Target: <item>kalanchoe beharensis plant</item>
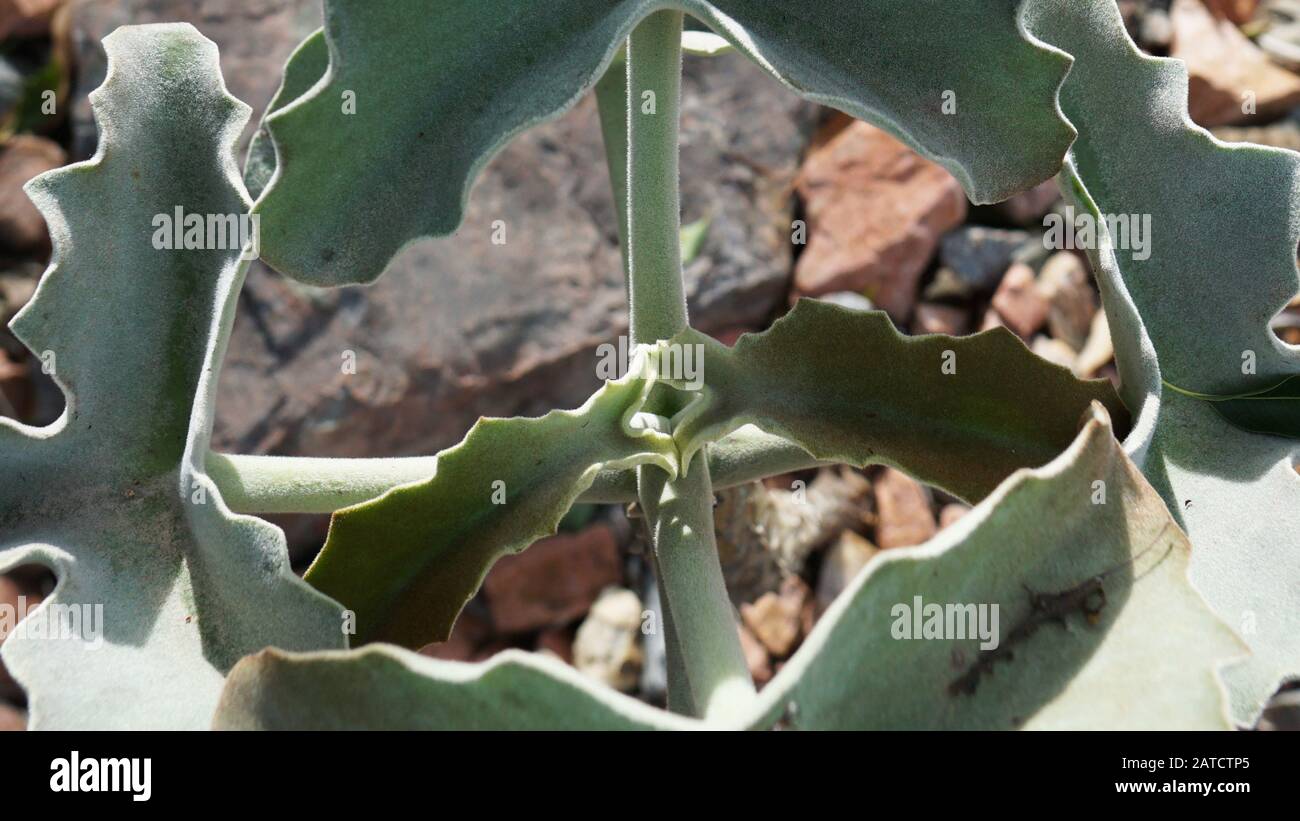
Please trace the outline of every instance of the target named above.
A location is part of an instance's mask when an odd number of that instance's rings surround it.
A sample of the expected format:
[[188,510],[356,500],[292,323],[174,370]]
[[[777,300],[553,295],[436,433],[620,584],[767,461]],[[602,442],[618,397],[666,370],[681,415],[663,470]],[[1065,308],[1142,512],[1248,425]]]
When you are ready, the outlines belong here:
[[[214,46],[188,26],[126,27],[105,40],[111,71],[92,99],[102,138],[95,158],[39,177],[27,189],[50,223],[55,259],[13,329],[34,352],[52,359],[68,410],[50,429],[0,424],[0,568],[40,561],[56,571],[58,588],[31,620],[62,605],[103,604],[102,647],[17,633],[3,647],[5,663],[28,689],[34,727],[810,728],[1223,727],[1251,724],[1279,683],[1300,674],[1300,483],[1293,464],[1300,357],[1269,332],[1268,319],[1296,294],[1300,164],[1291,152],[1219,143],[1188,120],[1184,66],[1142,55],[1127,37],[1113,0],[834,0],[796,5],[765,0],[469,0],[439,3],[326,0],[326,26],[295,52],[240,177],[233,148],[249,111],[224,90]],[[241,249],[157,250],[154,214],[253,214],[260,225],[261,256],[287,277],[322,286],[372,282],[409,242],[455,231],[475,175],[511,136],[564,110],[590,88],[597,94],[620,221],[635,363],[578,408],[533,419],[482,419],[459,444],[431,458],[340,460],[227,455],[208,450],[216,381],[248,255]],[[960,338],[901,335],[885,316],[804,300],[769,330],[726,348],[689,328],[681,275],[677,151],[682,46],[705,53],[737,49],[794,92],[877,124],[952,171],[975,202],[998,201],[1053,176],[1100,233],[1091,253],[1116,345],[1122,392],[1038,359],[1005,329]],[[976,506],[926,545],[878,555],[839,597],[794,657],[759,694],[746,670],[713,539],[714,490],[827,462],[893,465]],[[548,535],[575,501],[638,502],[651,544],[669,663],[669,711],[658,710],[596,684],[554,659],[510,650],[478,665],[431,660],[411,650],[444,638],[495,560]],[[966,635],[902,641],[893,632],[896,608],[916,600],[998,607],[997,642]],[[283,534],[251,513],[335,512],[326,545],[302,581],[289,572]],[[1109,235],[1105,215],[1151,215],[1151,253],[1135,255]],[[676,368],[686,351],[699,357],[698,380]],[[717,35],[682,32],[688,14]]]

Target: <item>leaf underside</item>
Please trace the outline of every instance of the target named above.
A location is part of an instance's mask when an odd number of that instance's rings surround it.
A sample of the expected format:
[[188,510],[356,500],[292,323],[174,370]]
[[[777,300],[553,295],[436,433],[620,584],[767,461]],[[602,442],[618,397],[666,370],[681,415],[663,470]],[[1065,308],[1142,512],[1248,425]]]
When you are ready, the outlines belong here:
[[374,645],[346,653],[287,654],[271,650],[245,659],[232,671],[215,718],[214,728],[230,730],[623,730],[688,729],[701,726],[696,722],[651,707],[589,679],[559,660],[511,649],[477,665],[442,661],[390,646]]
[[[1018,27],[1016,0],[967,4],[936,0],[824,0],[815,4],[775,4],[761,0],[567,0],[561,3],[520,3],[513,0],[445,0],[434,5],[410,0],[327,0],[325,11],[329,64],[322,81],[288,104],[286,98],[320,67],[320,46],[309,41],[295,57],[276,111],[267,121],[281,168],[274,184],[260,202],[263,257],[277,270],[307,283],[329,285],[374,281],[402,247],[421,237],[445,236],[458,228],[471,184],[486,162],[517,132],[559,115],[595,84],[636,23],[655,10],[676,7],[693,14],[795,92],[878,124],[954,172],[976,202],[997,201],[1055,174],[1073,135],[1056,111],[1054,97],[1069,60],[1026,37]],[[942,111],[954,99],[962,116]]]
[[[1099,404],[1075,442],[1052,463],[1038,470],[1018,472],[968,515],[927,545],[878,554],[825,615],[804,645],[734,724],[702,724],[636,703],[550,659],[509,651],[477,665],[435,661],[396,648],[376,646],[346,653],[286,654],[271,651],[243,661],[232,673],[216,719],[216,727],[250,729],[676,728],[718,726],[856,729],[885,727],[980,728],[1044,727],[1228,728],[1226,704],[1214,670],[1245,650],[1237,638],[1211,613],[1186,579],[1188,544],[1161,501],[1120,449]],[[895,639],[891,608],[918,595],[926,602],[998,605],[1000,649],[980,652],[980,638],[916,641]],[[1098,480],[1106,483],[1105,504],[1090,504]]]
[[639,410],[654,380],[632,373],[619,382],[609,382],[577,411],[554,411],[539,419],[481,419],[461,443],[439,454],[435,473],[429,480],[395,488],[377,499],[335,512],[324,548],[306,575],[307,582],[338,600],[356,614],[356,642],[387,641],[414,648],[446,639],[463,605],[476,593],[489,568],[502,556],[525,549],[535,541],[556,532],[561,518],[602,469],[652,463],[675,473],[677,454],[670,437],[651,431],[630,431],[627,419]]
[[859,465],[887,463],[967,500],[979,501],[1017,468],[1039,466],[1056,457],[1074,439],[1079,421],[1093,401],[1102,401],[1113,416],[1125,418],[1124,409],[1108,380],[1079,380],[1068,370],[1034,356],[1016,336],[1003,328],[961,338],[941,335],[903,336],[883,312],[861,312],[806,298],[764,333],[745,335],[730,349],[691,329],[674,341],[702,346],[704,387],[700,398],[674,419],[674,432],[685,464],[697,449],[748,422],[794,442],[818,459]]
[[[1300,154],[1253,145],[1224,145],[1191,122],[1187,112],[1188,71],[1181,62],[1143,56],[1128,37],[1115,5],[1107,0],[1031,0],[1026,5],[1026,24],[1034,34],[1077,59],[1061,92],[1062,111],[1081,132],[1061,176],[1061,188],[1095,220],[1122,215],[1151,218],[1147,248],[1103,229],[1110,242],[1090,252],[1114,337],[1124,396],[1137,417],[1126,445],[1192,541],[1191,577],[1218,615],[1241,630],[1254,655],[1225,673],[1237,723],[1251,726],[1280,682],[1300,675],[1300,479],[1292,468],[1294,440],[1239,430],[1241,426],[1286,433],[1296,430],[1290,398],[1230,399],[1273,390],[1300,371],[1296,349],[1277,340],[1268,322],[1300,289],[1295,253],[1300,236]],[[1209,395],[1226,401],[1206,401],[1187,394]]]
[[[886,551],[874,560],[836,600],[793,659],[761,693],[758,727],[778,720],[796,729],[1020,729],[1229,729],[1226,703],[1215,673],[1222,664],[1245,653],[1243,644],[1209,609],[1187,580],[1189,545],[1159,497],[1121,450],[1099,405],[1072,446],[1044,468],[1018,472],[966,516],[921,548]],[[983,650],[976,607],[998,607],[997,645]],[[948,638],[925,638],[926,605],[940,606]],[[949,605],[971,606],[970,615],[950,613]]]

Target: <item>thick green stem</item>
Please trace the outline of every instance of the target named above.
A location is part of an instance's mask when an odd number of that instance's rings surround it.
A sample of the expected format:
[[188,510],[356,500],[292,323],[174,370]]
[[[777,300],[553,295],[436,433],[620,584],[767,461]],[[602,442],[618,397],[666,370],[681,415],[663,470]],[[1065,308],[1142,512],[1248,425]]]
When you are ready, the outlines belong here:
[[[682,13],[667,11],[648,16],[632,33],[627,48],[627,269],[632,341],[645,345],[669,338],[687,327],[687,309],[681,273],[678,144],[681,75]],[[691,692],[670,694],[670,706],[688,705],[697,715],[724,720],[741,712],[756,694],[742,652],[718,558],[713,529],[713,492],[706,459],[702,457],[686,477],[670,482],[660,468],[638,468],[638,493],[651,535],[665,610],[672,613],[674,640],[667,643],[671,666],[679,663]]]
[[259,514],[292,513],[327,513],[375,498],[399,485],[427,479],[436,472],[437,457],[345,459],[269,456],[231,455],[209,452],[206,461],[208,474],[217,485],[226,504],[233,512]]
[[669,659],[670,668],[679,661],[690,689],[689,701],[670,692],[670,708],[689,703],[697,715],[726,722],[743,715],[756,692],[747,668],[717,554],[713,522],[713,496],[705,460],[701,457],[686,477],[670,482],[662,469],[639,469],[640,497],[655,553],[660,589],[666,611],[671,613],[675,641],[665,643],[669,651],[680,653],[677,660]]
[[627,51],[628,108],[627,217],[631,341],[639,345],[670,338],[687,327],[687,311],[681,273],[678,147],[681,76],[681,12],[665,11],[650,15],[631,33]]
[[[212,452],[207,457],[207,470],[232,512],[250,514],[297,513],[327,513],[375,498],[400,485],[428,479],[436,472],[437,457],[373,458],[326,458],[223,454]],[[748,425],[706,447],[714,490],[725,489],[780,474],[807,469],[823,464],[793,443]],[[579,498],[581,503],[622,504],[638,500],[637,477],[632,470],[605,470]]]

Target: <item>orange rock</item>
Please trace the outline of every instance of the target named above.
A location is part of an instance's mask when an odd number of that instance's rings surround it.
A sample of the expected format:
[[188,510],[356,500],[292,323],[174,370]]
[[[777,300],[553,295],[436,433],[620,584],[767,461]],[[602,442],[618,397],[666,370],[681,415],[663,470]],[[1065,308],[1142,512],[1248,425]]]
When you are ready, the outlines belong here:
[[63,165],[67,159],[64,150],[57,144],[42,137],[24,134],[12,137],[0,152],[0,243],[14,250],[27,251],[47,248],[49,242],[44,219],[22,190],[24,185],[35,176]]
[[38,37],[48,33],[50,23],[54,13],[65,0],[0,0],[0,39]]
[[917,305],[912,326],[912,334],[946,334],[956,336],[966,333],[968,325],[967,310],[955,307],[932,303],[922,303]]
[[1259,6],[1259,0],[1204,0],[1205,5],[1218,17],[1229,20],[1235,24],[1241,25],[1250,21],[1254,16]]
[[1238,29],[1230,19],[1217,19],[1200,0],[1174,0],[1170,13],[1174,32],[1170,56],[1186,61],[1190,76],[1189,103],[1192,120],[1205,127],[1232,124],[1267,118],[1283,113],[1300,104],[1300,77],[1276,65]]
[[886,468],[874,484],[878,519],[876,531],[876,544],[883,549],[921,544],[931,538],[938,530],[930,505],[929,494],[923,486],[905,474],[892,468]]
[[905,321],[913,308],[919,279],[932,257],[943,234],[964,222],[968,205],[960,184],[943,168],[923,158],[878,127],[855,121],[811,151],[795,184],[804,203],[809,230],[807,246],[795,267],[795,289],[798,294],[814,296],[839,291],[863,292],[898,322]]
[[12,705],[0,702],[0,732],[13,731],[24,731],[27,727],[27,717],[25,713]]
[[798,577],[789,577],[783,581],[780,591],[762,594],[755,602],[742,604],[740,610],[744,624],[774,657],[784,658],[794,650],[800,637],[803,620],[803,613],[810,591],[806,584]]
[[958,521],[970,511],[970,507],[964,504],[956,503],[951,503],[946,505],[940,510],[939,521],[939,528],[944,529]]
[[595,524],[576,534],[561,534],[542,540],[519,554],[503,558],[489,573],[483,586],[493,623],[500,633],[517,633],[566,624],[584,615],[605,587],[621,584],[621,571],[618,551],[613,532],[606,524]]
[[435,658],[453,661],[469,661],[474,657],[478,647],[491,635],[491,627],[477,612],[467,609],[457,620],[447,641],[427,645],[419,650],[421,654]]
[[1006,272],[992,300],[992,306],[1007,326],[1023,338],[1029,338],[1047,322],[1050,312],[1050,304],[1038,290],[1035,271],[1029,266],[1022,263],[1013,263]]

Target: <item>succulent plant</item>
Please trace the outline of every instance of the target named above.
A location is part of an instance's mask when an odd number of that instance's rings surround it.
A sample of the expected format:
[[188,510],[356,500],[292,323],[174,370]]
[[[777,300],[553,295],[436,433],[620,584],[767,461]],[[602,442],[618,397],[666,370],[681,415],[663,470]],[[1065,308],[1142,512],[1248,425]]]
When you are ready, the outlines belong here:
[[[3,644],[4,661],[28,691],[33,727],[418,728],[1223,728],[1252,724],[1279,683],[1300,674],[1300,479],[1293,467],[1299,358],[1267,325],[1298,289],[1297,155],[1286,151],[1220,143],[1188,120],[1183,65],[1142,55],[1128,38],[1113,0],[836,0],[794,5],[765,0],[325,1],[325,27],[296,50],[240,175],[234,147],[250,111],[224,89],[215,46],[186,24],[125,27],[105,40],[111,70],[91,99],[102,138],[95,158],[37,177],[27,190],[50,224],[54,261],[12,329],[51,369],[68,400],[65,415],[47,429],[0,420],[0,569],[34,561],[52,567],[59,585],[37,614],[103,605],[102,638],[17,634]],[[620,221],[634,362],[577,408],[530,419],[485,419],[436,458],[316,459],[212,453],[209,443],[217,381],[243,276],[255,252],[286,277],[321,287],[373,282],[409,242],[455,232],[477,173],[514,134],[560,114],[588,91],[596,93]],[[740,51],[792,92],[876,124],[952,172],[975,203],[997,202],[1055,176],[1074,206],[1098,225],[1090,254],[1116,344],[1121,391],[1038,358],[1005,328],[963,337],[901,335],[887,316],[805,299],[769,329],[725,347],[688,326],[677,176],[682,51]],[[748,675],[713,538],[713,491],[827,462],[890,465],[975,506],[926,545],[882,552],[839,597],[794,656],[759,693]],[[555,659],[511,650],[475,665],[430,659],[412,651],[445,637],[495,561],[550,534],[575,501],[639,503],[663,600],[670,709],[660,710],[595,683]],[[283,533],[254,513],[333,512],[327,544],[302,580],[291,574]],[[1150,254],[1127,247],[1110,216],[1150,215]],[[967,608],[994,608],[991,637],[961,629]],[[715,34],[682,31],[688,14]],[[161,224],[181,241],[155,242]]]

